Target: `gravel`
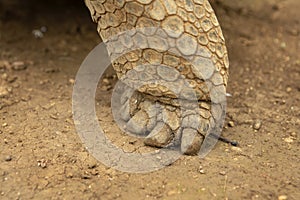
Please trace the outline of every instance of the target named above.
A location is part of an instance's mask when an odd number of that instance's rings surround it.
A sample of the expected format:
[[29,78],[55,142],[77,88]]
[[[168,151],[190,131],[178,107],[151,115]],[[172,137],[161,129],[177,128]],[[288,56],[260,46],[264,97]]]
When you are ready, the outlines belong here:
[[6,156],[4,160],[7,162],[10,162],[12,160],[12,156],[8,155],[9,156]]
[[255,130],[259,130],[260,129],[262,125],[262,121],[260,120],[255,120],[254,125],[253,123],[253,127]]

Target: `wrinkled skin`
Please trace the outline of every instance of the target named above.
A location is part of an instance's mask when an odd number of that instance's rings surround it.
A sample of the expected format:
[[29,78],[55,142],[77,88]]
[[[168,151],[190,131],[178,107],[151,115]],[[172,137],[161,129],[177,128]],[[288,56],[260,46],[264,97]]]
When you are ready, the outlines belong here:
[[[98,31],[102,39],[107,45],[108,51],[118,78],[126,82],[128,86],[123,88],[120,113],[120,119],[124,121],[127,130],[138,135],[146,135],[145,144],[156,147],[175,146],[180,146],[182,152],[186,154],[196,154],[199,150],[204,138],[215,125],[221,114],[222,106],[219,110],[212,108],[212,99],[218,99],[218,91],[225,93],[225,88],[227,83],[229,63],[225,42],[221,29],[213,10],[207,0],[85,0],[91,14],[92,18],[98,25]],[[139,28],[155,27],[145,31],[139,31]],[[131,31],[126,36],[118,35],[125,31]],[[135,92],[131,92],[130,87],[137,89]],[[151,42],[155,44],[155,48],[151,47]],[[187,92],[188,88],[192,89],[191,93]]]

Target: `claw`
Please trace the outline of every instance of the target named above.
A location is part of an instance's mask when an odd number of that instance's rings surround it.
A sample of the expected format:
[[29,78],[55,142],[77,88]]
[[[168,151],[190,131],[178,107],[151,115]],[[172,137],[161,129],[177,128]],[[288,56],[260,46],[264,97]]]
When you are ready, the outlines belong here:
[[209,135],[215,138],[216,138],[221,141],[232,145],[233,146],[237,146],[240,144],[236,141],[232,141],[228,139],[221,136],[217,136],[216,134],[212,133]]
[[181,144],[181,152],[188,155],[196,155],[199,151],[204,138],[201,134],[199,134],[197,130],[190,128],[185,128],[182,133]]
[[148,121],[148,117],[147,113],[141,110],[136,113],[135,114],[128,122],[126,126],[126,130],[134,134],[141,135],[147,134],[146,133],[147,129],[146,129]]
[[130,116],[130,109],[129,104],[125,102],[122,106],[118,113],[121,119],[125,121],[126,122],[128,122],[129,121],[131,117]]
[[146,138],[145,137],[144,143],[147,145],[157,147],[164,147],[170,143],[170,142],[173,138],[174,137],[171,130],[168,126],[163,123],[158,123],[156,126]]

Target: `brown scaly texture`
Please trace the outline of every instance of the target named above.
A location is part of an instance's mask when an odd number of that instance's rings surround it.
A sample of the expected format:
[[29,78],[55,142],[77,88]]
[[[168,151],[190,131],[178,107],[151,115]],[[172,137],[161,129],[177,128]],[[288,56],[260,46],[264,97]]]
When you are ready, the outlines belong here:
[[[130,106],[124,106],[123,111],[131,115],[123,116],[129,130],[136,133],[146,132],[151,134],[145,140],[146,144],[160,147],[169,144],[172,140],[181,141],[181,148],[183,152],[192,154],[199,150],[200,145],[209,128],[215,126],[215,121],[220,115],[220,109],[214,109],[209,105],[213,94],[217,96],[217,92],[212,92],[214,89],[224,91],[227,83],[229,63],[224,38],[219,24],[212,8],[207,0],[85,0],[91,14],[92,18],[98,25],[98,31],[104,42],[108,44],[108,50],[112,59],[114,69],[120,79],[129,80],[128,84],[138,81],[142,83],[135,95],[124,100]],[[193,90],[199,103],[199,110],[191,113],[191,108],[182,108],[178,100],[178,94],[180,99],[188,100],[192,97],[180,87],[185,80]],[[155,106],[155,102],[159,102],[164,108],[163,113],[151,113]],[[149,80],[164,80],[167,84],[148,83]],[[117,35],[125,31],[129,31],[130,39]],[[154,27],[159,28],[143,31],[136,31],[137,28]],[[196,136],[192,142],[188,142],[188,138],[192,135]],[[140,47],[129,52],[125,50],[134,47]],[[158,67],[162,64],[177,70],[169,69],[165,67]],[[168,126],[161,128],[161,122],[164,122]],[[199,122],[200,126],[196,126],[193,122]],[[155,48],[151,48],[151,44],[155,44]]]

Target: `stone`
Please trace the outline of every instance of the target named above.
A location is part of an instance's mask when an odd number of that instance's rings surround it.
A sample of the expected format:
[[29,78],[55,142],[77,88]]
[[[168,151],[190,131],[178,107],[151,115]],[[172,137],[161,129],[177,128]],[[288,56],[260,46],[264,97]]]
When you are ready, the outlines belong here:
[[228,124],[229,127],[234,127],[235,125],[233,121],[229,121]]
[[224,171],[220,171],[219,174],[223,176],[227,175],[226,174],[226,172]]
[[21,61],[16,61],[12,63],[12,69],[18,71],[25,70],[27,68],[27,64],[26,66],[25,62]]
[[173,190],[171,190],[167,192],[167,196],[172,196],[179,193],[177,192],[179,191]]
[[8,97],[9,93],[6,87],[2,86],[0,86],[0,98],[7,97]]
[[262,125],[262,121],[260,120],[255,120],[253,126],[253,127],[255,130],[259,130],[260,129]]
[[289,143],[293,143],[294,142],[294,138],[290,136],[286,138],[284,138],[284,142]]
[[293,90],[292,89],[291,87],[287,87],[286,90],[287,93],[289,93]]
[[297,137],[297,133],[295,132],[293,132],[289,134],[293,137]]
[[287,200],[289,198],[285,195],[280,195],[278,198],[278,200]]
[[12,156],[8,155],[9,156],[6,156],[4,160],[7,162],[11,161],[12,160]]

